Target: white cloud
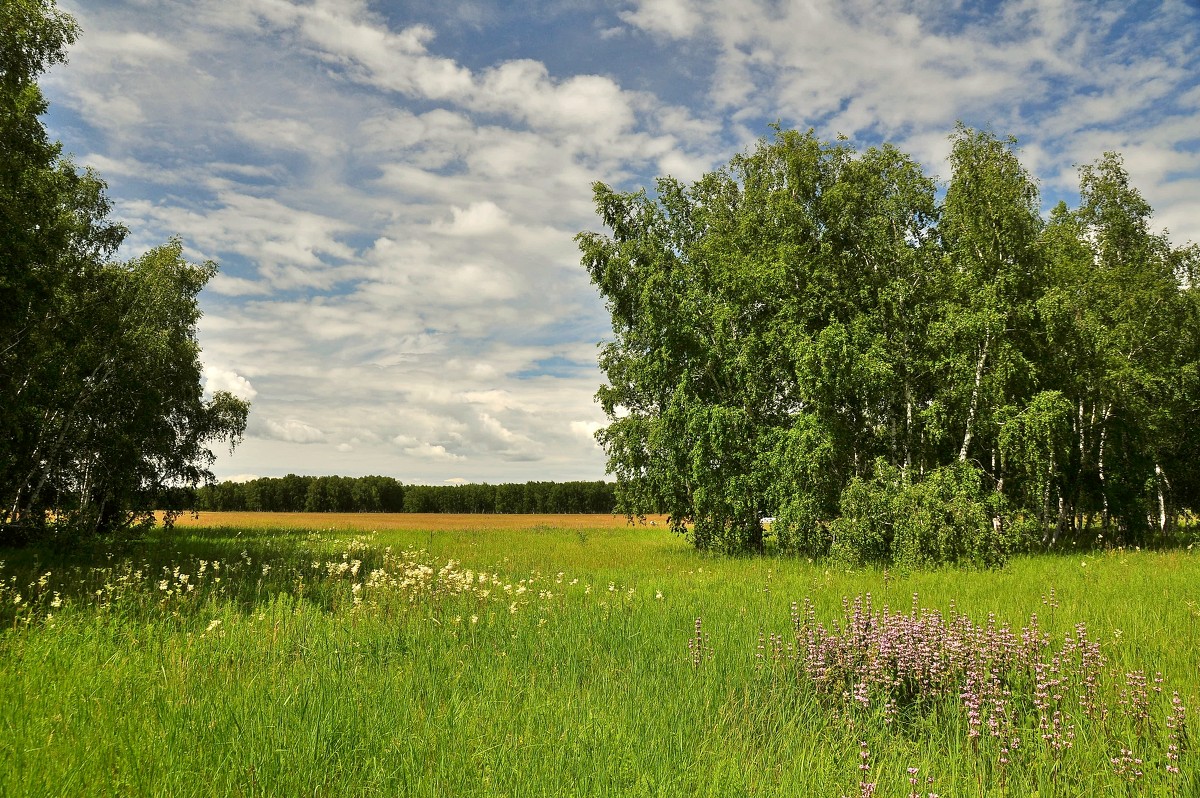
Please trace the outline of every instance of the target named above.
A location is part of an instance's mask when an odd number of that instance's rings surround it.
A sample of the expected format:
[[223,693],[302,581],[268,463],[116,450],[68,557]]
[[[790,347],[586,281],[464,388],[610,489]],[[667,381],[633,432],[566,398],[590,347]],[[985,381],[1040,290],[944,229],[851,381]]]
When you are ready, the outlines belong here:
[[492,235],[504,231],[509,223],[508,215],[492,201],[487,200],[480,202],[475,202],[464,208],[452,206],[453,220],[446,224],[437,224],[434,228],[449,235],[462,236],[479,236]]
[[257,396],[257,392],[248,379],[229,369],[222,369],[205,363],[202,372],[202,376],[206,393],[212,394],[218,391],[226,391],[241,399],[248,401],[252,400]]
[[578,438],[586,440],[594,445],[599,446],[595,439],[595,435],[598,431],[606,426],[604,423],[596,421],[584,421],[576,420],[570,422],[569,427],[571,434]]
[[637,10],[621,12],[621,19],[634,26],[650,32],[662,34],[676,38],[687,38],[700,26],[701,16],[689,0],[643,0],[638,6]]
[[324,441],[325,435],[321,430],[305,422],[291,418],[286,419],[258,418],[252,413],[248,429],[249,434],[271,439],[293,443],[304,444],[318,443]]
[[465,459],[463,456],[451,453],[441,444],[422,443],[418,445],[404,448],[404,452],[413,457],[438,461],[460,461]]
[[270,286],[265,283],[218,273],[205,287],[218,294],[229,296],[243,296],[262,295],[270,293]]

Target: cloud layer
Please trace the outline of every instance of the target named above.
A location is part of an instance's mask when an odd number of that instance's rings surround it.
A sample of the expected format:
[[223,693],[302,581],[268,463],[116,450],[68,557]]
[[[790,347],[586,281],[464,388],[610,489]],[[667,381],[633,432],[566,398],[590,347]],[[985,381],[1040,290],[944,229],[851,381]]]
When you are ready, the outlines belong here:
[[356,0],[63,0],[85,30],[67,65],[47,80],[52,133],[109,181],[118,214],[131,228],[130,254],[180,234],[193,257],[217,259],[223,270],[204,294],[201,334],[207,386],[254,400],[247,440],[233,455],[221,452],[217,474],[387,473],[412,482],[601,478],[604,458],[591,436],[604,420],[591,398],[600,382],[595,344],[608,333],[605,311],[578,264],[573,234],[596,227],[589,187],[597,179],[632,189],[666,172],[688,180],[720,164],[779,122],[869,144],[890,140],[942,174],[955,119],[1017,135],[1048,199],[1073,196],[1076,165],[1117,149],[1174,240],[1200,240],[1200,12],[1182,0],[1137,3],[1012,0],[984,5],[862,0],[643,0],[617,5],[588,0],[410,7]]

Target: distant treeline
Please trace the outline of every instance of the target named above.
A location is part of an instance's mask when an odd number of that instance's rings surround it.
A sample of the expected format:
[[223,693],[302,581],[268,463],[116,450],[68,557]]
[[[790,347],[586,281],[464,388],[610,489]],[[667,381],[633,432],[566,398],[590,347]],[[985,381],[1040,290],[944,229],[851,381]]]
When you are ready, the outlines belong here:
[[487,513],[613,513],[616,505],[614,484],[602,481],[546,482],[446,485],[442,486],[406,485],[393,478],[384,476],[347,477],[333,476],[312,477],[290,474],[280,478],[262,478],[241,482],[223,482],[200,487],[196,493],[196,509],[203,511],[334,512]]

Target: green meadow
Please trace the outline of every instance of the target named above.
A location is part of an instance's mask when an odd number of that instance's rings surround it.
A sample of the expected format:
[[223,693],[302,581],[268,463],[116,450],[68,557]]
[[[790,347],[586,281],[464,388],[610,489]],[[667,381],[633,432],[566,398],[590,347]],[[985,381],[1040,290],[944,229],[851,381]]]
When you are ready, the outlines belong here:
[[[1200,547],[1157,551],[1099,550],[1017,558],[1000,570],[850,571],[794,558],[707,556],[659,527],[487,527],[471,529],[299,530],[189,528],[72,555],[30,548],[0,552],[0,796],[540,796],[544,795],[983,796],[1197,795],[1200,791],[1193,731],[1200,691]],[[868,595],[881,629],[885,606],[910,618],[944,618],[958,635],[1000,629],[1044,635],[1044,661],[1084,631],[1102,658],[1094,683],[1073,682],[1070,670],[994,672],[1007,697],[1004,734],[970,720],[959,695],[924,696],[918,689],[889,711],[881,692],[852,697],[808,679],[795,650],[815,622],[831,634],[845,630],[845,606]]]

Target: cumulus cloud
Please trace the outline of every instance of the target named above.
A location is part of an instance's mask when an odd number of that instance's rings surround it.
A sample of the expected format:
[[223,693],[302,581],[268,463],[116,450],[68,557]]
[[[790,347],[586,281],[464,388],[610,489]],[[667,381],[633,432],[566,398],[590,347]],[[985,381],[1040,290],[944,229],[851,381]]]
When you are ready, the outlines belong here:
[[257,392],[252,385],[249,380],[232,370],[220,368],[206,363],[202,370],[202,377],[205,392],[211,394],[220,391],[226,391],[241,399],[248,401],[252,400],[257,396]]
[[492,201],[486,201],[472,203],[464,209],[456,206],[451,207],[453,218],[451,222],[434,226],[435,228],[449,235],[462,236],[477,236],[492,235],[504,231],[508,227],[509,221],[507,214]]
[[260,437],[299,444],[310,444],[325,441],[325,434],[320,429],[302,421],[292,418],[283,419],[267,418],[257,418],[252,415],[248,428],[249,434]]
[[598,444],[595,439],[595,434],[607,425],[597,421],[584,421],[574,420],[569,423],[569,430],[573,436],[584,439],[598,446]]
[[621,19],[633,26],[655,33],[659,33],[676,38],[684,38],[690,36],[701,24],[701,15],[689,0],[642,0],[634,11],[625,11],[620,14]]
[[418,445],[404,448],[404,452],[409,455],[418,458],[439,461],[459,461],[465,459],[463,456],[451,453],[441,444],[420,443]]

